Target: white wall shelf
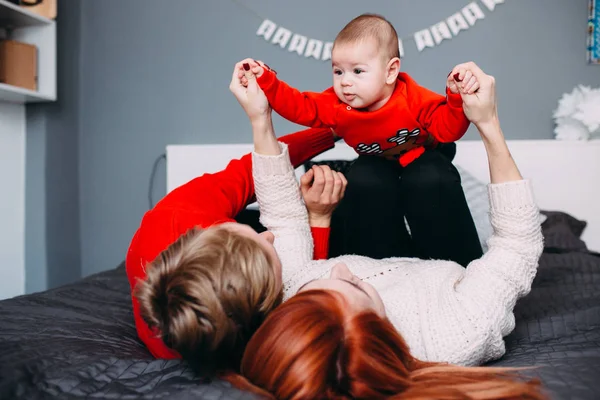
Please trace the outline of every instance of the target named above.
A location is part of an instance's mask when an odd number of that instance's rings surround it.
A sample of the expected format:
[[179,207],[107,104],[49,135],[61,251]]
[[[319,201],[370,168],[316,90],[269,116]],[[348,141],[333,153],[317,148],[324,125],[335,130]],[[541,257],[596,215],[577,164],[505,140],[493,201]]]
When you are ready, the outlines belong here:
[[4,0],[0,0],[0,29],[6,33],[6,38],[34,45],[37,49],[38,91],[33,91],[1,83],[0,84],[0,102],[17,103],[21,104],[56,100],[56,24],[54,20],[42,17],[24,8]]
[[9,27],[18,28],[32,26],[48,25],[53,23],[54,21],[31,12],[24,8],[7,1],[8,0],[0,0],[0,25],[4,27]]
[[19,104],[35,102],[51,101],[56,99],[54,97],[43,95],[38,92],[2,83],[0,83],[0,101]]
[[0,0],[0,39],[9,39],[34,45],[37,49],[37,91],[29,90],[0,82],[0,182],[2,186],[2,196],[0,196],[0,299],[25,294],[25,205],[26,103],[56,101],[56,22],[38,15],[26,9],[4,0]]

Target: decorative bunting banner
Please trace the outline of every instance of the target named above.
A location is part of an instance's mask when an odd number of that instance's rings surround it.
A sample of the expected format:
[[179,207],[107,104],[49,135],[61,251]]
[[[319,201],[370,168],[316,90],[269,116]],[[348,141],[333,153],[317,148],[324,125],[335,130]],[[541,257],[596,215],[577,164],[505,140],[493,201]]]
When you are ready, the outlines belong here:
[[[461,31],[467,30],[474,26],[478,20],[483,20],[485,16],[481,3],[490,11],[494,11],[497,5],[504,3],[504,0],[480,0],[471,2],[461,9],[444,20],[424,29],[418,31],[407,37],[399,38],[399,51],[402,58],[404,54],[404,43],[410,40],[414,40],[417,50],[421,52],[428,48],[434,48],[439,45],[445,40],[450,40],[457,36]],[[255,34],[272,44],[304,57],[323,61],[330,60],[333,42],[310,38],[285,28],[268,19],[261,16],[246,5],[236,0],[232,0],[263,20]]]
[[589,8],[588,29],[588,41],[587,46],[588,62],[591,64],[600,64],[600,2],[597,0],[590,0]]

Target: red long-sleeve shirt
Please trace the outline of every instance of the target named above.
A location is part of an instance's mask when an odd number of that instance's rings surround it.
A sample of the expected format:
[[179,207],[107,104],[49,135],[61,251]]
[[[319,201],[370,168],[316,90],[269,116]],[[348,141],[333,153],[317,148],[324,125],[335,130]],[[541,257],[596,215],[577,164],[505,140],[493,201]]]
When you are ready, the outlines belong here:
[[355,109],[339,100],[332,87],[322,92],[301,92],[278,79],[275,72],[266,68],[264,73],[256,80],[265,93],[272,107],[278,114],[292,122],[309,127],[332,127],[338,135],[359,154],[381,155],[387,158],[398,159],[404,167],[417,158],[428,148],[434,147],[439,142],[452,142],[461,138],[468,129],[469,123],[462,109],[462,100],[459,94],[453,94],[446,88],[447,98],[420,86],[407,73],[400,73],[392,96],[384,106],[374,111]]
[[[157,203],[155,207],[145,214],[130,244],[126,259],[126,271],[132,291],[138,279],[144,279],[146,275],[145,267],[178,238],[190,229],[197,226],[205,228],[217,224],[235,221],[234,217],[250,203],[254,201],[254,186],[252,174],[252,156],[248,154],[237,160],[232,160],[223,171],[211,174],[207,173],[173,190]],[[279,138],[280,141],[288,144],[290,157],[293,165],[297,166],[326,150],[334,146],[333,136],[330,129],[309,129]],[[138,300],[132,296],[134,318],[138,335],[153,355],[158,358],[180,358],[179,354],[165,345],[161,338],[142,320]],[[329,228],[312,228],[315,245],[315,258],[327,258],[329,232]]]

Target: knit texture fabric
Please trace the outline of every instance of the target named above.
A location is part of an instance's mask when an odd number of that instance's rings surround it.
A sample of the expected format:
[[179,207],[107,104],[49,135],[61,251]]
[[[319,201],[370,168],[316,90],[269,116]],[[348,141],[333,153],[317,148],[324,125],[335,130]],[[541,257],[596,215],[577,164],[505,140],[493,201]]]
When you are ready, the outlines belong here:
[[529,292],[536,272],[543,245],[538,208],[535,203],[530,182],[525,180],[489,185],[490,216],[494,232],[490,239],[488,252],[464,268],[455,262],[439,260],[423,260],[412,258],[392,258],[377,260],[355,255],[347,255],[327,260],[311,261],[313,249],[307,215],[289,159],[287,145],[282,144],[282,154],[278,156],[264,156],[253,154],[254,177],[257,198],[261,212],[261,223],[274,234],[276,250],[282,261],[284,289],[284,299],[288,299],[303,285],[311,280],[326,277],[335,264],[342,262],[358,277],[374,286],[382,297],[388,318],[407,342],[413,356],[425,361],[447,362],[467,366],[478,365],[503,356],[505,349],[503,338],[514,329],[515,323],[513,311],[516,301]]

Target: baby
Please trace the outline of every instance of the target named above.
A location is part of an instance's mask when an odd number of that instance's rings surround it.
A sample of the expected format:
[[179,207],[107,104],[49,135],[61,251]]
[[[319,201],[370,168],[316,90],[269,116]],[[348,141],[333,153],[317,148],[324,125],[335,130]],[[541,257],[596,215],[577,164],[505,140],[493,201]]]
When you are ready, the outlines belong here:
[[398,35],[391,23],[381,16],[374,14],[364,14],[350,21],[336,37],[332,51],[333,86],[321,93],[298,91],[277,78],[276,72],[260,61],[246,63],[243,68],[252,69],[272,108],[283,117],[292,122],[309,127],[329,127],[360,155],[377,155],[396,160],[404,167],[440,142],[452,142],[461,138],[470,124],[464,114],[459,92],[474,93],[478,88],[478,82],[468,70],[460,69],[449,74],[447,80],[446,97],[440,95],[420,86],[407,74],[400,71]]

